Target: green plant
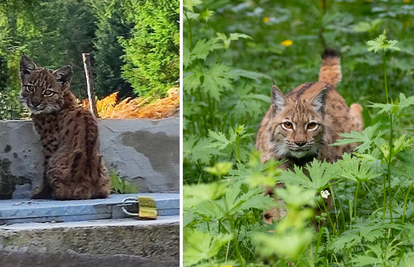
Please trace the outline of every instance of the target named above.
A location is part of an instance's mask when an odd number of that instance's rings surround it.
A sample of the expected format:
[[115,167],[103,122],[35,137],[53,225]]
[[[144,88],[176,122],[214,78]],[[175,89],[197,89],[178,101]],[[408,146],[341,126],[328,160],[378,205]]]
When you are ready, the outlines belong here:
[[151,96],[158,98],[165,95],[167,92],[179,78],[179,26],[178,22],[179,18],[179,1],[160,0],[154,1],[141,0],[139,1],[125,1],[123,6],[127,21],[133,25],[133,29],[129,38],[120,37],[120,42],[125,51],[123,58],[125,64],[122,68],[123,72],[122,76],[133,86],[134,92],[141,96]]
[[137,188],[133,185],[132,185],[127,181],[118,176],[117,173],[113,172],[112,171],[110,175],[111,181],[111,193],[120,194],[126,194],[133,193],[137,193]]
[[[284,1],[273,2],[269,1],[184,1],[184,172],[184,266],[286,266],[292,263],[296,266],[411,266],[414,262],[412,241],[414,237],[414,200],[412,189],[414,184],[413,113],[414,102],[411,58],[414,54],[410,35],[412,22],[413,8],[393,2],[308,1],[299,3]],[[364,106],[365,131],[342,134],[337,144],[360,143],[352,155],[346,154],[334,164],[314,161],[304,167],[282,172],[277,169],[278,162],[271,161],[261,164],[259,154],[254,151],[255,135],[260,121],[270,102],[271,76],[282,90],[317,79],[317,67],[320,63],[319,55],[308,51],[321,51],[324,44],[330,47],[341,47],[343,80],[337,89],[348,103],[359,102]],[[272,207],[286,209],[286,216],[271,226],[263,224],[261,211]],[[278,188],[273,196],[284,201],[275,203],[261,193],[264,187],[278,182],[286,184],[286,189]],[[328,211],[321,200],[326,196],[328,187],[334,203],[332,210]],[[376,38],[385,28],[395,41],[389,41],[384,34]],[[323,213],[314,215],[308,207],[317,207]],[[367,53],[367,49],[381,51],[380,55]],[[312,227],[315,223],[319,225],[318,234]]]

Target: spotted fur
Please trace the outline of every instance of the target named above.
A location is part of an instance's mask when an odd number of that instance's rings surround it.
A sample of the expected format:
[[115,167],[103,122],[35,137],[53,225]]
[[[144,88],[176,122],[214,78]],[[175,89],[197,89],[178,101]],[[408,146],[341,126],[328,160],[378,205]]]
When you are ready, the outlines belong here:
[[50,198],[63,200],[78,199],[104,198],[108,196],[110,191],[110,179],[108,175],[101,156],[99,152],[98,129],[96,118],[90,112],[77,104],[75,96],[68,90],[72,74],[71,66],[67,66],[54,71],[39,67],[27,57],[23,56],[20,63],[20,76],[22,84],[21,97],[22,104],[29,108],[36,132],[38,133],[43,146],[44,160],[43,184],[32,196],[32,198]]
[[[341,80],[340,58],[338,53],[332,50],[327,50],[322,56],[322,65],[319,75],[319,82],[303,83],[285,96],[276,85],[273,86],[271,94],[272,103],[262,122],[257,135],[256,147],[262,154],[261,159],[263,163],[271,159],[287,160],[279,167],[283,169],[292,169],[296,166],[303,166],[314,159],[323,160],[334,162],[341,158],[343,154],[352,152],[357,144],[351,144],[339,146],[331,146],[337,139],[341,138],[338,134],[353,131],[361,132],[363,128],[362,107],[358,104],[353,104],[348,108],[344,99],[335,89],[336,84]],[[274,208],[264,213],[265,222],[269,223],[284,216],[285,211],[279,208]],[[267,188],[264,194],[271,194],[275,188]],[[331,199],[326,203],[329,207]]]

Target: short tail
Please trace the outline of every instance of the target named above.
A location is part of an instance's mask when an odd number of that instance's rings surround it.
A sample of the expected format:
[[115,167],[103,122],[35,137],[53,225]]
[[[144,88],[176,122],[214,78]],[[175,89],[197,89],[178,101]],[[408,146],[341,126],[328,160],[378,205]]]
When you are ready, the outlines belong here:
[[340,54],[338,51],[330,49],[326,49],[322,55],[322,66],[319,73],[319,82],[325,82],[330,84],[331,85],[336,86],[341,80],[342,76],[341,72],[340,59]]

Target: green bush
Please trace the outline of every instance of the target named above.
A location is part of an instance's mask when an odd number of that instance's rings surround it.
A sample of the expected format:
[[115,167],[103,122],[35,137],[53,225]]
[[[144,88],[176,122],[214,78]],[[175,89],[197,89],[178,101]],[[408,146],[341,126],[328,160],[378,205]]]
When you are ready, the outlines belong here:
[[137,1],[125,2],[124,7],[127,20],[134,25],[130,38],[121,37],[120,41],[125,50],[123,71],[123,76],[133,87],[136,93],[143,96],[151,96],[158,97],[164,95],[179,78],[179,1],[159,0],[154,1],[142,0]]

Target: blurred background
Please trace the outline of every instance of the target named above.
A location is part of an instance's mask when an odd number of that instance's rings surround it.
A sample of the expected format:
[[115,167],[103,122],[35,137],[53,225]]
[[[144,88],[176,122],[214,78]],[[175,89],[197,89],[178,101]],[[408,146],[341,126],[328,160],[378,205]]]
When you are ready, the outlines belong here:
[[140,0],[45,0],[9,0],[0,2],[0,119],[15,119],[22,116],[22,109],[18,99],[20,84],[18,73],[19,60],[22,54],[28,55],[40,66],[53,69],[70,64],[74,70],[71,89],[80,100],[87,98],[85,78],[81,54],[85,52],[91,55],[96,96],[100,99],[117,91],[120,99],[127,97],[147,97],[154,99],[164,97],[170,88],[178,85],[179,73],[179,1],[159,0],[150,1]]

